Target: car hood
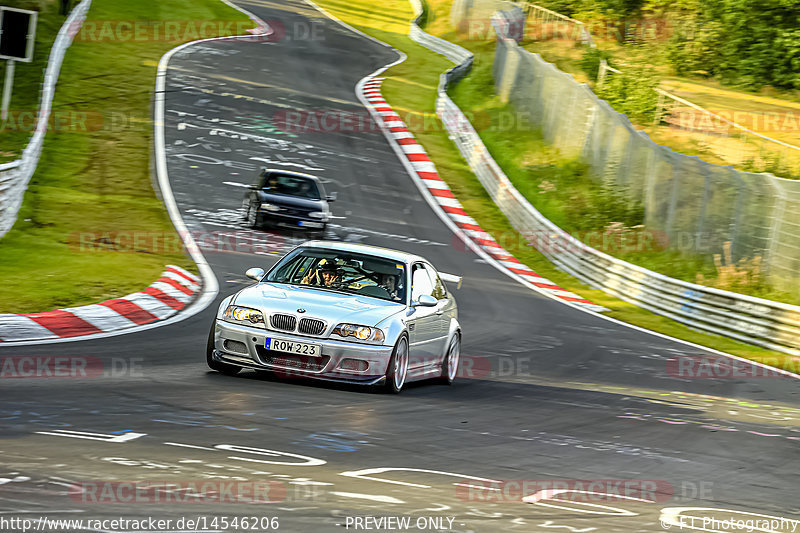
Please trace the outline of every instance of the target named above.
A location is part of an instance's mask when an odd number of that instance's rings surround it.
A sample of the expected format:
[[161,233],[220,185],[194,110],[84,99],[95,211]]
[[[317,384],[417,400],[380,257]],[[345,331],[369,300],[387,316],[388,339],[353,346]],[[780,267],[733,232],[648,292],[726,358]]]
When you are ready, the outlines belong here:
[[[391,302],[364,296],[338,293],[309,287],[285,284],[259,283],[240,291],[233,300],[232,304],[258,309],[267,314],[278,312],[290,314],[300,317],[304,316],[322,319],[329,323],[336,322],[347,322],[370,326],[374,326],[394,314],[404,310],[406,306],[401,303]],[[298,309],[304,309],[306,313],[299,313]]]

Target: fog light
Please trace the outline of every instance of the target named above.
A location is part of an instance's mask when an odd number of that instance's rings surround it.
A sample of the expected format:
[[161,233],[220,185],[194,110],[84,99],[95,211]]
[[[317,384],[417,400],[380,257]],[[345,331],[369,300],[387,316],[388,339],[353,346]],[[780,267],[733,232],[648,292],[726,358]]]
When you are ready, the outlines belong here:
[[353,359],[344,359],[340,362],[339,367],[341,370],[358,371],[363,371],[367,370],[369,365],[366,361]]
[[244,354],[247,354],[248,352],[246,344],[242,342],[233,340],[225,340],[223,344],[226,351]]

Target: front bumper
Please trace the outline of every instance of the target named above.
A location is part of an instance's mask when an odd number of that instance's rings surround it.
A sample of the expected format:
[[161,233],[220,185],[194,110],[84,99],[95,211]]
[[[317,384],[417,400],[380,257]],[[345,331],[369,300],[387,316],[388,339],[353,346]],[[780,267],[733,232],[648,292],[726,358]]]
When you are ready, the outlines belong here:
[[301,230],[318,231],[325,229],[327,223],[321,219],[316,219],[308,217],[266,211],[259,209],[258,212],[262,220],[267,223]]
[[[264,370],[272,370],[281,375],[369,385],[383,382],[393,350],[393,346],[370,345],[273,331],[216,320],[215,326],[213,358],[219,361],[241,367]],[[264,349],[266,337],[288,341],[317,344],[321,347],[322,357],[302,357]],[[340,369],[343,359],[352,359],[366,362],[368,366],[362,371]]]

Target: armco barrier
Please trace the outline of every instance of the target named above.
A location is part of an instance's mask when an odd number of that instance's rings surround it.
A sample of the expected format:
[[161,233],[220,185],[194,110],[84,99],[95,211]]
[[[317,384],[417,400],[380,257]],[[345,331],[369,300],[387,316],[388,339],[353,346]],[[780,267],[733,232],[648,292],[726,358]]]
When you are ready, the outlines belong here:
[[20,170],[21,160],[16,160],[11,162],[0,165],[0,202],[6,194],[6,191],[13,187],[14,183],[17,181]]
[[[424,46],[451,59],[457,66],[441,75],[437,101],[437,113],[460,151],[484,187],[515,228],[522,233],[546,234],[550,236],[549,242],[540,251],[559,268],[598,289],[653,312],[670,318],[696,329],[793,355],[800,355],[800,307],[702,286],[670,278],[615,258],[587,246],[556,226],[535,209],[516,189],[494,160],[466,117],[446,94],[448,83],[459,79],[468,73],[472,63],[472,54],[458,46],[423,32],[416,24],[412,23],[409,37]],[[418,0],[411,0],[418,14],[422,11]],[[495,18],[495,24],[504,22]]]
[[6,234],[14,224],[25,192],[39,160],[49,117],[55,87],[66,50],[70,46],[73,37],[81,26],[91,4],[91,0],[82,0],[72,11],[60,29],[51,49],[43,80],[36,128],[27,146],[23,151],[21,159],[0,167],[0,237]]

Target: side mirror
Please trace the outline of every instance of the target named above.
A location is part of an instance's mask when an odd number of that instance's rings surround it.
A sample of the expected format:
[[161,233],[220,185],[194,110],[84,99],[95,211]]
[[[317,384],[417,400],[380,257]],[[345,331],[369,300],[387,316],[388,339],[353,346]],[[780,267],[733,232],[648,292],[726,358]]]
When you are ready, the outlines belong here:
[[432,296],[427,294],[422,294],[416,302],[412,302],[412,306],[429,307],[433,307],[438,304],[438,300]]
[[265,274],[265,270],[261,268],[255,267],[247,270],[245,274],[247,277],[257,281],[261,281]]
[[333,192],[326,197],[326,201],[330,202],[334,202],[337,198],[337,192]]

